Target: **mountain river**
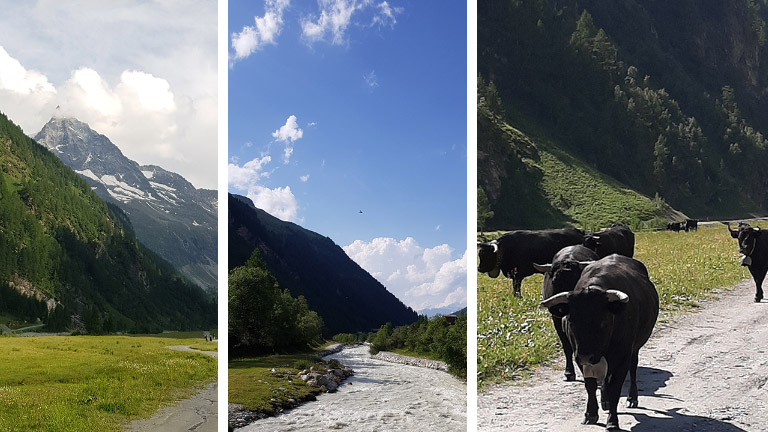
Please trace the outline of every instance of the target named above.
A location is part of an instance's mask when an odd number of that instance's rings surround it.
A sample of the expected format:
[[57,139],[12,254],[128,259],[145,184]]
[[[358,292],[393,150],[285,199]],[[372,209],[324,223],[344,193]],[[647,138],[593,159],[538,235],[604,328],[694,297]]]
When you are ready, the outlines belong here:
[[447,373],[437,370],[391,363],[371,358],[367,346],[356,346],[343,349],[338,353],[325,357],[326,360],[335,359],[354,370],[355,375],[343,382],[336,393],[320,394],[316,401],[309,402],[275,417],[258,420],[243,428],[237,429],[238,432],[263,431],[326,431],[330,429],[354,431],[466,431],[467,386],[464,382]]

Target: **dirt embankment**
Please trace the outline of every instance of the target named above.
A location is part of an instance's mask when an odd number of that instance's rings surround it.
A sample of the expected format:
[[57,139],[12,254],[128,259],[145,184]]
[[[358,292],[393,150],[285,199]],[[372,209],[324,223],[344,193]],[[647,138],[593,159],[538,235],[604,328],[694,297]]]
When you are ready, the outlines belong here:
[[[619,420],[622,430],[635,432],[650,431],[690,431],[705,432],[768,431],[768,302],[753,303],[754,283],[750,280],[738,284],[732,292],[722,294],[719,300],[706,301],[700,311],[678,317],[666,324],[658,324],[651,339],[641,351],[638,372],[639,408],[626,408],[626,382],[619,408]],[[500,385],[478,394],[478,431],[488,431],[501,429],[519,431],[599,431],[604,429],[607,413],[601,410],[598,425],[580,425],[586,406],[586,393],[580,375],[577,382],[563,382],[563,358],[554,361],[555,367],[540,367],[533,377],[518,385]]]

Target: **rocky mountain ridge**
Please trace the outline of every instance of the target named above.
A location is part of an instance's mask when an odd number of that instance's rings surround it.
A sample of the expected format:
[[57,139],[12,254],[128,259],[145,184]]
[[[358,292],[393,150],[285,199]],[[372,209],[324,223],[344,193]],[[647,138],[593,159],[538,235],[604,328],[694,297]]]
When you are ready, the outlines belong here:
[[91,187],[102,199],[117,204],[129,217],[139,240],[149,248],[170,262],[188,279],[209,291],[215,291],[217,278],[217,192],[213,190],[197,189],[180,175],[166,170],[156,165],[141,165],[125,156],[108,138],[91,129],[89,125],[76,119],[54,116],[33,138],[47,148],[87,181]]

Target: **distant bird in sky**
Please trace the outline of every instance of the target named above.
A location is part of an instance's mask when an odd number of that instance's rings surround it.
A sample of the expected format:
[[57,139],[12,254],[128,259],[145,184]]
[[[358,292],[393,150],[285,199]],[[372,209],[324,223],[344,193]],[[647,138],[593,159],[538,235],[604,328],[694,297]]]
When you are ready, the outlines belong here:
[[359,210],[359,213],[361,214],[364,212],[361,210]]

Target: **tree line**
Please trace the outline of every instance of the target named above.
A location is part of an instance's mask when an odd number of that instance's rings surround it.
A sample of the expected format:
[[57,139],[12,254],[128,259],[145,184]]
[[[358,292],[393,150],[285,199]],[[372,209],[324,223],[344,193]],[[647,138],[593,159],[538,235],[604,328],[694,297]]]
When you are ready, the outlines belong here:
[[346,333],[334,335],[333,340],[345,344],[350,344],[366,342],[370,343],[370,354],[398,349],[404,349],[413,354],[435,358],[446,362],[450,373],[466,379],[467,355],[467,312],[459,313],[454,323],[450,324],[447,318],[441,315],[430,318],[420,314],[416,322],[406,326],[395,327],[389,322],[381,326],[378,331],[370,333]]
[[309,310],[305,298],[301,296],[294,298],[287,289],[280,289],[274,276],[270,273],[260,255],[258,249],[254,250],[245,265],[230,269],[228,282],[229,328],[229,351],[235,356],[239,355],[292,352],[306,349],[323,341],[322,334],[323,321],[316,312]]

